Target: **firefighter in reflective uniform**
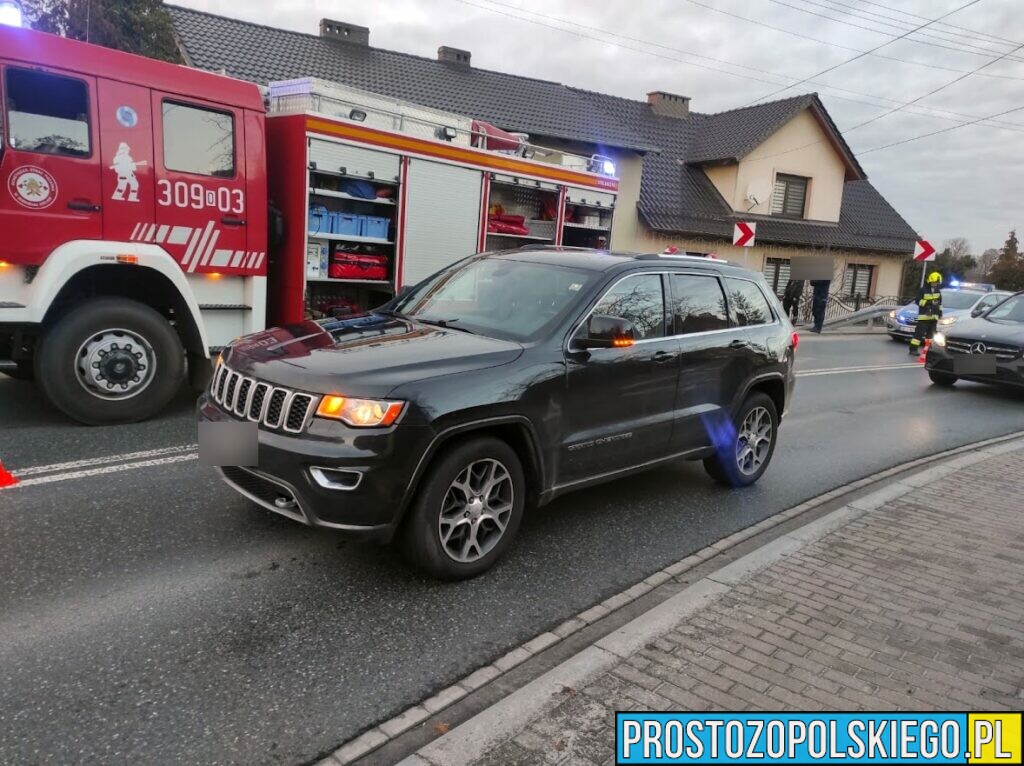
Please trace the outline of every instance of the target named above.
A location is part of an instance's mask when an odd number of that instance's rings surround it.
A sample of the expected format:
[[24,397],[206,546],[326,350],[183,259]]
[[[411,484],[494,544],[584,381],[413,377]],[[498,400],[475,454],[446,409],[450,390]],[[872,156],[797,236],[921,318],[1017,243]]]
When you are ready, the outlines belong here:
[[925,339],[930,339],[934,336],[938,321],[942,316],[941,275],[937,272],[932,272],[927,276],[926,283],[920,288],[918,298],[918,314],[914,338],[911,340],[909,353],[913,355],[919,354]]

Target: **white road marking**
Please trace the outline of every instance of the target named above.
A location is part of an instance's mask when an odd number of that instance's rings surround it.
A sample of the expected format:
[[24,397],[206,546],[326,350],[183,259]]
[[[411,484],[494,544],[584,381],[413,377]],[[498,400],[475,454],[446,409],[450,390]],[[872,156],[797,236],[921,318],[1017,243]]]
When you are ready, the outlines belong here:
[[890,365],[860,366],[822,369],[800,372],[796,372],[796,377],[806,377],[845,374],[849,373],[874,372],[894,370],[923,369],[923,365],[916,363],[908,363],[910,364]]
[[195,452],[197,448],[197,444],[187,444],[170,447],[166,447],[130,453],[116,454],[67,462],[24,468],[13,473],[18,477],[60,472],[108,463],[121,463],[169,455],[174,453]]
[[190,451],[190,453],[174,455],[135,462],[117,464],[64,473],[52,474],[23,480],[9,489],[45,484],[131,470],[194,460],[198,458],[198,453]]

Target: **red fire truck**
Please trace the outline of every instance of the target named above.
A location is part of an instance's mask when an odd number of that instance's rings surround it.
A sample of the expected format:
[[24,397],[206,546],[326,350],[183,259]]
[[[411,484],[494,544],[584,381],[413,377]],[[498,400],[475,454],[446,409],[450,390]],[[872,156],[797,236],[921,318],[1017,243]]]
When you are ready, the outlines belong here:
[[276,324],[369,308],[471,252],[537,243],[600,246],[608,243],[618,183],[609,159],[548,150],[482,122],[310,79],[258,85],[33,31],[0,26],[0,371],[34,380],[53,404],[80,423],[99,424],[145,420],[167,404],[187,377],[200,386],[210,374],[209,358],[234,338]]

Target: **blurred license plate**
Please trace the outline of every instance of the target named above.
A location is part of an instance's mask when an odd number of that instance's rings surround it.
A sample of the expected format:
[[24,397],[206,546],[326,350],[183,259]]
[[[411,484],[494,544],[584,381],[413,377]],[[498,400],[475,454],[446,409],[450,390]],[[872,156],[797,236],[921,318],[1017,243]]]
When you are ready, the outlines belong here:
[[201,421],[198,426],[199,459],[202,464],[213,466],[258,466],[258,447],[257,424],[253,422]]

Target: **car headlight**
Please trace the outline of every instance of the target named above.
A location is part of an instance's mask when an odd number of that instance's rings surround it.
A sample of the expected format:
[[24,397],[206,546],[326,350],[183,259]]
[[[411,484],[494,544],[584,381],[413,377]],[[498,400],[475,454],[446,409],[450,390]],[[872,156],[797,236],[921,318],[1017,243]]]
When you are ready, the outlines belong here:
[[944,334],[940,332],[936,332],[933,337],[932,341],[934,345],[941,347],[946,347],[946,338]]
[[398,419],[404,407],[404,402],[353,398],[332,394],[322,398],[317,410],[317,416],[341,421],[353,427],[375,427],[390,426]]
[[896,318],[897,314],[898,313],[894,310],[893,310],[888,313],[889,318],[894,319]]
[[957,321],[957,317],[953,316],[949,316],[951,317],[946,317],[939,319],[938,324],[942,326],[948,326],[953,324]]

